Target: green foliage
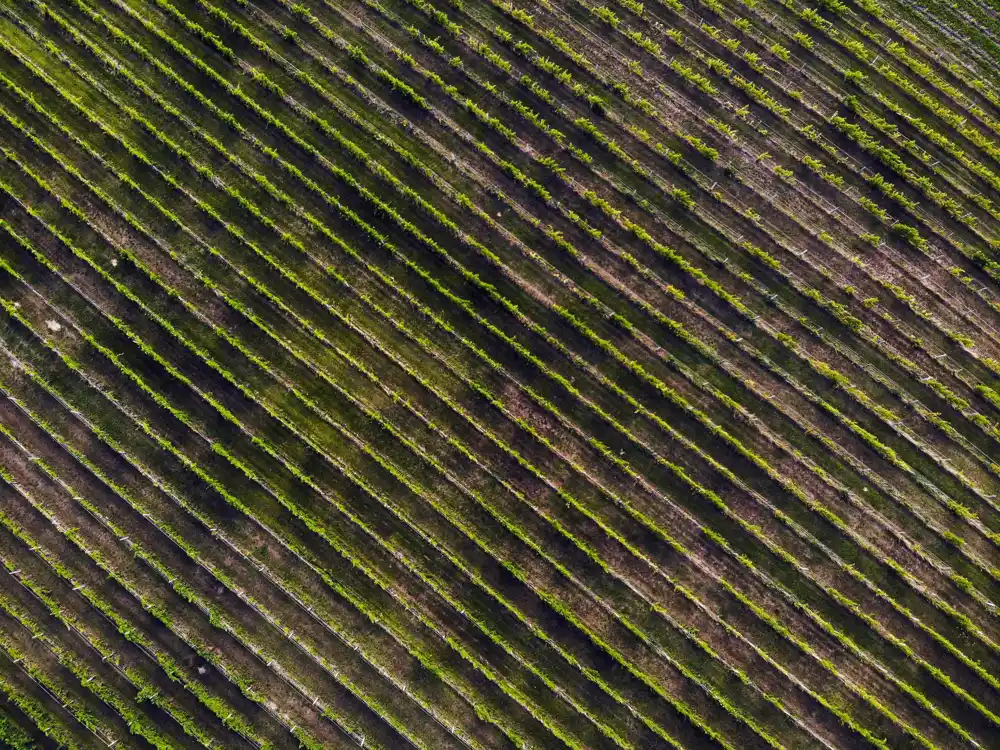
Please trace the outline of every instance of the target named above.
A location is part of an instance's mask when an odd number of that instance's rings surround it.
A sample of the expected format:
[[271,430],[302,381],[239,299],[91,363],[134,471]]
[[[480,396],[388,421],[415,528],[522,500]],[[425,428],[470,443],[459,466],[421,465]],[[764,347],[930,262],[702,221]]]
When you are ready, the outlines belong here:
[[[778,410],[794,423],[797,438],[834,451],[839,447],[771,393],[790,393],[875,453],[865,463],[884,461],[903,472],[924,472],[920,462],[933,460],[921,445],[905,444],[919,461],[911,468],[893,448],[900,419],[853,382],[848,360],[841,371],[812,357],[842,344],[873,358],[878,375],[891,370],[909,376],[917,370],[879,338],[895,324],[867,289],[875,280],[913,308],[916,298],[859,264],[845,289],[849,305],[840,302],[831,264],[792,261],[796,246],[752,207],[695,178],[680,152],[664,144],[686,142],[696,153],[714,162],[720,154],[663,113],[653,70],[662,61],[625,60],[628,85],[598,67],[563,40],[552,26],[555,15],[546,1],[535,15],[497,0],[503,27],[485,28],[514,62],[474,38],[429,2],[406,0],[430,22],[446,30],[446,45],[411,26],[405,29],[421,60],[356,26],[349,41],[304,6],[292,7],[298,32],[279,23],[260,36],[218,8],[186,26],[182,13],[158,1],[169,27],[133,14],[129,16],[166,54],[153,54],[128,34],[113,31],[104,18],[76,3],[88,20],[186,99],[175,109],[142,78],[129,78],[96,46],[85,48],[143,102],[119,121],[105,124],[86,102],[51,95],[73,118],[91,123],[95,142],[114,144],[115,160],[102,161],[88,134],[84,139],[44,106],[31,110],[91,161],[82,169],[64,161],[3,115],[17,144],[29,143],[76,182],[83,197],[77,206],[18,160],[18,147],[7,149],[5,168],[55,200],[59,194],[74,232],[89,226],[98,237],[92,205],[135,234],[142,244],[121,241],[122,282],[108,266],[74,244],[69,252],[114,293],[124,295],[171,346],[159,349],[132,328],[133,321],[99,308],[93,314],[156,362],[172,387],[163,390],[142,370],[87,331],[79,335],[80,347],[110,366],[112,387],[100,386],[117,399],[119,392],[144,396],[136,413],[119,411],[131,434],[148,439],[198,480],[194,483],[241,518],[253,518],[258,509],[228,485],[230,475],[254,490],[388,595],[405,594],[374,564],[367,551],[345,541],[342,529],[363,524],[348,502],[330,492],[311,473],[329,466],[343,486],[392,523],[364,537],[392,565],[462,616],[462,628],[522,657],[513,640],[492,619],[492,607],[546,647],[560,648],[547,618],[529,620],[512,594],[481,571],[494,567],[551,608],[552,623],[563,623],[722,747],[729,742],[585,614],[565,561],[591,566],[607,585],[609,616],[630,638],[645,639],[654,625],[673,668],[754,739],[777,748],[771,718],[761,718],[744,703],[776,713],[784,728],[792,703],[757,686],[757,677],[726,661],[729,622],[701,620],[696,628],[669,607],[649,603],[620,569],[620,560],[644,564],[646,552],[632,543],[635,530],[666,543],[684,566],[705,553],[769,591],[796,617],[787,623],[720,578],[720,593],[762,630],[769,649],[821,669],[824,678],[873,715],[897,727],[893,706],[838,672],[837,662],[815,652],[800,631],[819,631],[861,664],[875,641],[881,651],[919,664],[920,680],[963,701],[987,720],[993,719],[943,673],[873,619],[865,620],[869,607],[891,607],[978,677],[991,678],[959,649],[920,619],[925,610],[979,638],[977,625],[933,597],[923,597],[903,567],[856,530],[859,498],[837,494],[840,468],[827,473],[779,432],[758,423],[758,409]],[[415,618],[384,624],[398,645],[418,650],[407,628],[425,627],[452,652],[412,654],[450,685],[464,685],[466,668],[570,747],[583,747],[572,730],[554,721],[520,680],[537,680],[546,690],[564,689],[543,658],[503,675],[413,599],[402,611]],[[761,132],[780,159],[793,132],[784,91],[768,78],[776,72],[751,52],[743,58],[760,74],[760,84],[737,76],[723,60],[685,50],[670,65],[707,107],[730,86],[769,112],[768,127],[745,127],[747,153],[762,153]],[[174,324],[128,286],[138,277],[144,286],[200,315],[202,298],[172,287],[144,253],[155,244],[174,272],[203,285],[206,308],[235,330],[211,320],[205,340],[225,344],[227,360]],[[199,391],[172,361],[172,346],[274,422],[276,432],[258,431],[212,393]],[[324,558],[278,524],[266,527],[292,554],[315,566],[317,580],[381,627],[386,616],[325,568]],[[830,122],[938,205],[953,208],[948,198],[865,130],[844,120]],[[11,320],[25,320],[38,350],[52,353],[73,373],[98,375],[93,363],[5,304]],[[625,705],[616,683],[559,651],[559,659],[570,659],[569,702],[579,689]],[[253,642],[254,634],[182,579],[172,589],[238,640]],[[423,539],[486,606],[473,612],[422,554],[396,540]],[[839,158],[837,171],[811,155],[817,147],[837,159],[811,124],[800,128],[808,153],[801,160],[835,189],[852,173]],[[604,6],[589,9],[608,35],[620,34],[655,58],[663,53],[654,41]],[[224,57],[254,62],[217,70],[167,34],[181,27]],[[807,693],[867,744],[887,746],[824,691]],[[928,248],[918,228],[896,221],[866,197],[857,203],[919,249]],[[357,433],[331,418],[331,409],[318,395],[337,395],[374,431]],[[963,738],[934,704],[888,669],[892,687]],[[228,587],[234,582],[171,527],[163,527],[182,552]],[[113,419],[94,429],[93,441],[136,462],[140,450],[115,437]],[[494,723],[519,747],[535,741],[490,708],[471,701],[477,716]],[[147,414],[173,418],[180,436],[208,431],[208,451],[198,455]],[[773,208],[789,212],[777,218],[832,243],[833,237],[774,197]],[[347,519],[337,525],[298,501],[301,484]],[[665,566],[652,566],[670,596],[683,596],[700,614],[700,594],[669,578]],[[570,706],[613,743],[628,744],[613,725],[582,704]],[[361,103],[385,97],[384,121],[326,89],[333,79]],[[166,580],[174,573],[154,549],[138,546],[135,554]],[[940,432],[957,429],[915,402],[913,418]],[[813,565],[838,566],[848,596],[828,587]],[[975,344],[961,332],[939,329],[920,317],[921,334]],[[578,536],[562,519],[575,512],[594,526],[595,540]],[[677,504],[693,512],[681,525],[688,536],[700,529],[705,539],[671,537]],[[119,575],[82,535],[70,532],[81,554],[100,560],[108,575]],[[349,686],[347,676],[336,677],[377,715],[385,709],[363,686]],[[925,380],[926,387],[960,410],[970,406],[943,384]],[[225,364],[238,356],[264,387],[250,387]],[[707,24],[698,31],[737,53],[741,45]],[[689,216],[662,210],[671,200],[690,210],[705,196],[718,198]],[[698,114],[699,122],[737,140],[738,133],[729,123]],[[739,211],[756,225],[735,223],[754,236],[746,241],[723,219]],[[830,23],[814,9],[800,15],[824,34],[834,33]],[[203,130],[184,114],[190,107],[225,127]],[[243,673],[229,677],[252,701],[264,701]],[[228,726],[233,720],[211,693],[197,695]],[[888,122],[851,109],[876,131],[894,137]],[[823,310],[837,321],[835,334],[823,334],[814,311]],[[503,460],[503,472],[479,462],[480,445]],[[945,502],[958,521],[973,520],[976,508]],[[331,43],[329,51],[304,47],[303,37],[318,33]],[[136,679],[136,700],[158,702],[159,693]],[[870,183],[906,208],[905,195],[872,177]],[[659,235],[682,230],[683,253],[662,243]],[[249,4],[234,3],[232,14],[266,23]],[[38,376],[36,385],[57,400],[67,392]],[[633,0],[618,0],[631,15],[644,17],[647,8]],[[743,381],[742,356],[766,382]],[[642,706],[627,705],[654,732],[659,727]],[[818,547],[861,560],[863,573]],[[974,593],[973,579],[955,573],[951,579],[961,589]],[[176,491],[185,512],[203,521],[195,504]],[[599,354],[601,365],[577,353],[578,341]],[[569,139],[588,139],[601,148],[589,155]],[[394,15],[373,1],[365,10],[389,21]],[[150,601],[150,609],[170,628],[172,615]],[[308,374],[309,390],[278,367]],[[180,665],[165,667],[171,675],[196,685]],[[897,385],[888,375],[876,385],[898,397]],[[437,529],[451,529],[460,543],[438,541]],[[385,359],[384,373],[370,369],[368,354]],[[856,644],[842,622],[866,628]],[[607,285],[608,301],[579,280]],[[593,81],[617,97],[606,100],[583,81]],[[922,65],[902,49],[892,53],[911,67]],[[169,67],[180,58],[195,85]],[[336,6],[322,6],[323,17],[346,18]],[[602,534],[613,540],[615,554],[605,560]],[[806,468],[808,493],[790,476]],[[336,435],[346,449],[321,442],[317,435]],[[363,452],[364,470],[341,454]],[[954,554],[969,570],[975,550]],[[773,165],[779,179],[793,180],[793,170]],[[823,12],[846,13],[841,3],[823,3]],[[121,633],[144,638],[119,616]],[[71,55],[62,64],[87,81]],[[332,61],[344,62],[365,81],[355,80]],[[770,51],[784,61],[791,52],[776,43]],[[281,365],[264,359],[267,348],[280,352]],[[328,705],[321,710],[332,722],[344,719]],[[552,44],[558,63],[537,53]],[[809,205],[804,191],[781,191]],[[862,44],[845,47],[855,55],[869,55]],[[315,739],[297,729],[302,744],[316,746]],[[678,277],[646,264],[643,253]],[[480,28],[476,14],[463,14],[472,29]],[[101,410],[92,404],[78,404],[90,417]],[[736,110],[737,119],[749,120],[749,105]],[[231,445],[210,431],[239,436]],[[668,317],[674,308],[694,327]],[[414,385],[412,393],[395,390],[399,381]],[[918,601],[919,617],[900,602]],[[623,412],[605,411],[605,403],[621,403]],[[145,119],[144,107],[158,107],[156,118]],[[908,561],[928,554],[908,547]],[[704,3],[714,13],[726,10],[719,2]],[[8,86],[19,107],[32,107]],[[745,465],[736,475],[729,453]],[[170,154],[162,168],[151,154]],[[203,421],[191,403],[212,414]],[[76,45],[71,27],[58,28]],[[988,211],[989,199],[971,200]]]
[[900,222],[896,222],[890,226],[891,231],[903,238],[914,247],[923,251],[927,251],[929,244],[927,240],[921,236],[918,230],[914,227]]
[[774,165],[772,168],[773,173],[781,179],[788,182],[794,182],[795,179],[793,170],[781,167],[780,165]]
[[709,146],[696,136],[686,134],[681,137],[700,154],[711,161],[717,160],[719,155],[717,150]]
[[673,60],[670,64],[671,69],[677,73],[686,81],[708,95],[714,95],[719,92],[707,77],[696,72],[690,67],[684,65],[677,60]]
[[679,188],[673,188],[669,193],[672,198],[686,208],[690,209],[694,207],[695,202],[688,192]]

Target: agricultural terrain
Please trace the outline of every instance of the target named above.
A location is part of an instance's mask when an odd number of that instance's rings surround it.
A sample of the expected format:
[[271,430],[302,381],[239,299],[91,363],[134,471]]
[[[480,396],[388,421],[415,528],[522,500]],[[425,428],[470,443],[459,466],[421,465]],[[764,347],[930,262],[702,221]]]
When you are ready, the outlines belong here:
[[0,746],[18,748],[263,748],[677,750],[1000,748],[1000,16],[993,0],[221,0],[0,0]]

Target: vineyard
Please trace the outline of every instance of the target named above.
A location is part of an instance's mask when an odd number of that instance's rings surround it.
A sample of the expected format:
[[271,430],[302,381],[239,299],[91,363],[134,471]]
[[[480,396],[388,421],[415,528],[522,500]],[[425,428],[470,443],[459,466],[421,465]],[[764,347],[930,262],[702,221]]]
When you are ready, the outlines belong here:
[[0,0],[0,665],[0,746],[16,748],[262,748],[678,750],[1000,748],[1000,19],[990,0],[492,0]]

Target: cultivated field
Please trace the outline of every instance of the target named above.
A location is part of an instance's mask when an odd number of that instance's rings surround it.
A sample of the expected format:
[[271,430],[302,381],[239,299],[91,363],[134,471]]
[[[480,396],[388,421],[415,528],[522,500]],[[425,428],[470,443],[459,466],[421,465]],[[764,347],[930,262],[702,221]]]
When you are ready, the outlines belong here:
[[529,0],[105,0],[0,0],[0,563],[0,745],[21,748],[571,748],[579,750],[892,748],[1000,748],[1000,24],[996,0]]

